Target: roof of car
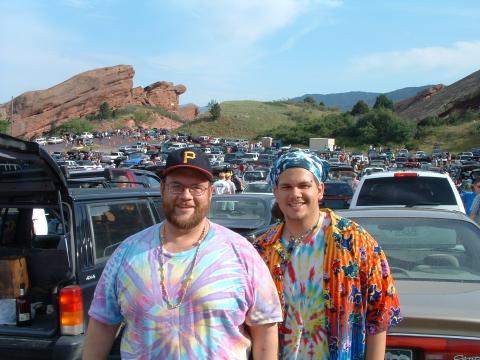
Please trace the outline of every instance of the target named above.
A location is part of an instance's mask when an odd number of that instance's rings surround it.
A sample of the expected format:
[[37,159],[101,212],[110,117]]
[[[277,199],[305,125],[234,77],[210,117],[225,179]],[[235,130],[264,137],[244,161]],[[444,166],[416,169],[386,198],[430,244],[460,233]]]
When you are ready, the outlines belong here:
[[336,214],[347,218],[366,217],[376,218],[379,217],[396,217],[425,218],[451,219],[456,220],[465,220],[470,221],[468,217],[462,212],[458,211],[439,209],[412,208],[386,207],[370,207],[368,208],[363,208],[335,210]]
[[69,193],[72,199],[79,200],[92,199],[92,197],[100,199],[106,198],[110,199],[114,199],[116,196],[120,199],[129,197],[148,196],[160,196],[160,192],[159,189],[143,188],[69,188]]
[[437,177],[442,178],[448,177],[448,175],[426,170],[418,169],[397,169],[393,170],[373,173],[365,176],[366,179],[378,178],[393,177],[397,174],[403,173],[406,174],[411,173],[415,173],[419,176]]

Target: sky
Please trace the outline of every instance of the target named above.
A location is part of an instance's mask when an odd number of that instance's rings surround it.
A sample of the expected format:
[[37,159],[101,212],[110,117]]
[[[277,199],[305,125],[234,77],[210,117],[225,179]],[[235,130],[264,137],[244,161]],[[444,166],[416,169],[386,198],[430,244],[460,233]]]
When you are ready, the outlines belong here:
[[387,92],[406,87],[441,83],[448,85],[480,69],[480,1],[476,0],[136,0],[0,0],[0,104],[27,91],[47,89],[87,70],[127,63],[135,68],[134,86],[147,86],[158,81],[167,81],[187,86],[187,91],[180,98],[180,104],[192,103],[204,107],[209,101],[248,100],[267,101],[285,99],[306,94],[325,94],[352,91]]

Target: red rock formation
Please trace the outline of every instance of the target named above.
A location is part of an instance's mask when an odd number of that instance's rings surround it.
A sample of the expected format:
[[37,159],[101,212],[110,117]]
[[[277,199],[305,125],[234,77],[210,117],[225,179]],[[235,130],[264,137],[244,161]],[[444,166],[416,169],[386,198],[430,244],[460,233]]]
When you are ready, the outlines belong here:
[[199,109],[196,105],[192,104],[188,104],[184,106],[179,110],[179,115],[185,120],[190,121],[196,118],[200,113]]
[[[71,119],[97,113],[101,103],[106,102],[113,108],[118,108],[128,105],[143,105],[160,106],[166,110],[179,114],[179,96],[186,91],[186,87],[182,85],[174,85],[166,81],[157,82],[145,88],[139,87],[133,88],[134,68],[129,65],[117,65],[88,71],[75,76],[64,82],[45,90],[34,91],[25,93],[13,99],[13,117],[11,101],[0,106],[0,114],[4,118],[13,118],[13,126],[12,131],[13,135],[28,138],[49,131],[54,121],[57,126]],[[175,122],[176,126],[171,127],[177,127],[181,124]],[[165,123],[168,118],[164,118]]]
[[419,92],[414,96],[401,101],[395,103],[395,111],[400,112],[406,109],[410,106],[415,103],[424,101],[428,99],[432,96],[434,95],[445,88],[445,86],[441,84],[440,84],[429,87],[429,88]]
[[395,111],[403,118],[413,120],[418,122],[428,117],[444,117],[453,112],[463,112],[469,109],[476,110],[480,109],[480,71],[477,71],[464,78],[448,86],[438,85],[418,94],[414,97],[395,104]]

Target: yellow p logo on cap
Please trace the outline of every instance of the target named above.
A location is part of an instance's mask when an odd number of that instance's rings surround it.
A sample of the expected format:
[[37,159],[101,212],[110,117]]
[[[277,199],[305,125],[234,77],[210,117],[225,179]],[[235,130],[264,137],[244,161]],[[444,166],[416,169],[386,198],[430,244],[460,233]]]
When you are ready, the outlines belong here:
[[183,163],[186,164],[187,164],[189,159],[193,159],[192,160],[196,158],[196,154],[192,151],[186,151],[184,152],[184,156]]

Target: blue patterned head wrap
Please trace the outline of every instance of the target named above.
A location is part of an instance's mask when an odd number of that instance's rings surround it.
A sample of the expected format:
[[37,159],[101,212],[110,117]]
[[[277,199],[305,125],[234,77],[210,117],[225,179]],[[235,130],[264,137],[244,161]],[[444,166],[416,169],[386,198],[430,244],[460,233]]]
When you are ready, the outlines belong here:
[[278,179],[282,172],[290,168],[303,168],[311,172],[317,180],[318,183],[323,182],[327,179],[328,172],[330,168],[329,164],[326,160],[320,159],[315,153],[309,153],[298,150],[299,151],[288,152],[278,158],[273,165],[269,175],[269,182],[273,188],[277,185]]

